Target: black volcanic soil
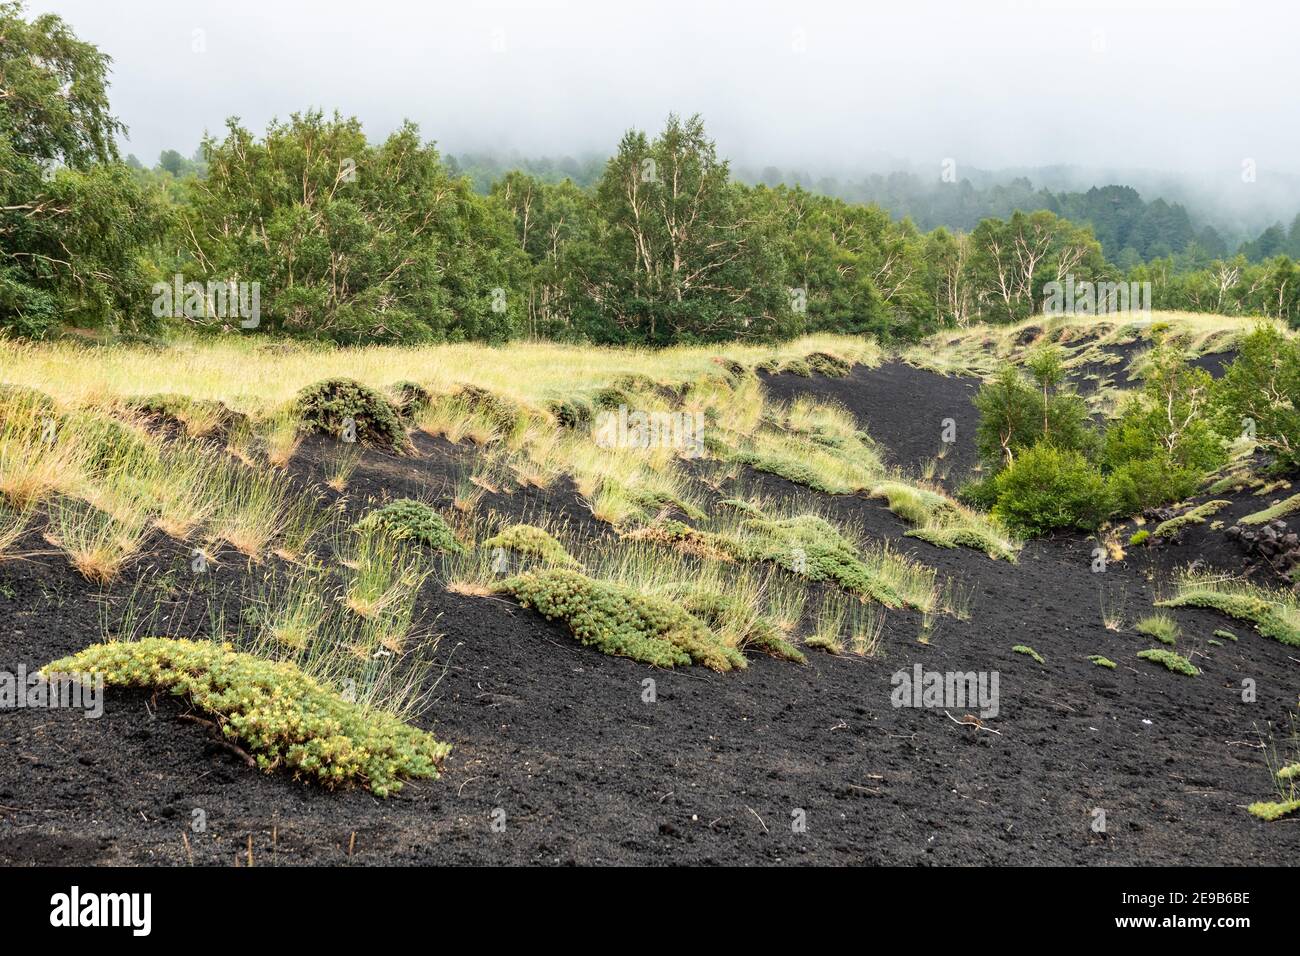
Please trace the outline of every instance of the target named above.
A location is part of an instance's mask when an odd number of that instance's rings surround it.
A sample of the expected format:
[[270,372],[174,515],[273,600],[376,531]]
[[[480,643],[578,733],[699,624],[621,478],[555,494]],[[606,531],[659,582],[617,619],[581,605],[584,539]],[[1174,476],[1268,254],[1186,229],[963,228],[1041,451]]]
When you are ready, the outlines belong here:
[[[942,550],[902,536],[905,526],[876,500],[818,496],[771,476],[749,475],[767,493],[809,498],[972,588],[972,620],[943,618],[929,645],[918,644],[919,616],[890,614],[883,657],[869,660],[812,652],[805,668],[759,657],[741,674],[658,670],[583,648],[562,629],[506,601],[460,597],[430,587],[425,617],[444,635],[437,652],[444,669],[422,724],[455,747],[439,781],[412,783],[387,801],[358,790],[330,793],[280,774],[260,774],[209,744],[171,698],[110,690],[105,716],[95,721],[61,710],[4,712],[0,720],[0,863],[234,864],[251,839],[257,864],[502,863],[1289,864],[1300,849],[1300,821],[1257,822],[1243,807],[1274,796],[1260,738],[1281,737],[1300,686],[1300,653],[1207,611],[1175,611],[1186,636],[1179,647],[1204,673],[1187,679],[1134,657],[1152,642],[1128,630],[1112,633],[1101,627],[1100,601],[1125,603],[1129,622],[1148,612],[1173,548],[1091,570],[1093,542],[1076,535],[1032,543],[1014,566],[964,549]],[[967,383],[893,364],[841,379],[769,379],[768,388],[786,398],[803,389],[845,402],[904,466],[933,455],[942,417],[958,418],[957,462],[974,426]],[[0,565],[0,668],[33,667],[92,642],[99,633],[99,594],[54,555]],[[955,723],[966,711],[891,706],[891,674],[920,664],[927,670],[998,671],[1001,709],[981,730]],[[418,495],[444,501],[470,450],[422,439],[420,459],[367,454],[348,498]],[[515,514],[546,506],[590,523],[570,487],[492,497],[490,507]],[[119,603],[143,569],[184,568],[184,551],[162,542],[106,598]],[[332,453],[320,442],[306,446],[296,467],[307,477]],[[248,568],[229,556],[215,573],[238,585]],[[1210,632],[1225,625],[1241,637],[1236,644],[1209,646]],[[1113,672],[1088,663],[1089,654],[1104,654],[1120,664]],[[1043,666],[1010,649],[1023,642],[1042,653]],[[1244,704],[1240,686],[1255,680],[1259,698]],[[647,679],[655,681],[656,703],[642,702]]]
[[[886,463],[916,475],[928,461],[939,459],[935,476],[947,488],[956,489],[978,464],[974,441],[978,414],[971,401],[981,384],[977,378],[934,375],[901,362],[890,362],[875,368],[855,367],[847,378],[804,377],[788,374],[764,377],[765,385],[773,396],[787,401],[803,393],[840,403],[850,409],[880,446]],[[943,440],[950,418],[955,428],[949,433],[955,440],[949,444]]]

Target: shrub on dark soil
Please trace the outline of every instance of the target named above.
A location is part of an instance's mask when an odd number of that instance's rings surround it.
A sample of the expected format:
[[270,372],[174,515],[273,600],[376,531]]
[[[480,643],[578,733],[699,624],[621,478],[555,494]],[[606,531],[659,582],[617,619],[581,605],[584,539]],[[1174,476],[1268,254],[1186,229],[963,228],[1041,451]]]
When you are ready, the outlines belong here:
[[163,689],[185,698],[196,708],[214,718],[222,737],[247,747],[259,767],[267,772],[281,766],[331,787],[358,781],[381,797],[401,788],[401,777],[433,779],[450,746],[382,711],[365,711],[287,662],[273,662],[214,643],[149,637],[139,641],[98,644],[44,666],[45,675],[101,675],[107,685]]
[[583,644],[594,646],[606,654],[628,657],[657,666],[668,667],[699,664],[721,672],[746,667],[744,655],[721,642],[702,622],[671,601],[651,597],[615,583],[597,580],[570,569],[552,568],[525,573],[506,580],[501,586],[524,606],[533,608],[549,619],[561,619]]
[[350,379],[336,378],[314,383],[299,391],[294,407],[296,416],[308,429],[343,439],[348,419],[354,424],[356,442],[399,450],[406,448],[407,438],[397,410],[385,397],[369,387]]
[[439,551],[458,553],[464,550],[443,518],[432,508],[425,503],[409,499],[399,499],[369,513],[355,525],[356,529],[363,532],[378,531],[386,534],[397,540],[412,541]]

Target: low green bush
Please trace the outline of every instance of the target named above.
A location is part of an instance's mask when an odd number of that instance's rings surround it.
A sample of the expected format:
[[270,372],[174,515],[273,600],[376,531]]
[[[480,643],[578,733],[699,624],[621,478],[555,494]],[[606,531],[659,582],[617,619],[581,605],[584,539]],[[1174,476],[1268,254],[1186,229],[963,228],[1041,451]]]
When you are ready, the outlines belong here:
[[564,547],[558,540],[545,530],[528,524],[516,524],[507,527],[483,542],[482,547],[489,549],[501,548],[521,554],[537,558],[543,562],[559,565],[575,566],[579,563]]
[[475,385],[467,384],[459,387],[455,394],[467,403],[471,409],[482,414],[503,432],[509,432],[518,422],[522,413],[521,408],[513,401]]
[[1045,659],[1034,649],[1027,645],[1015,645],[1012,649],[1013,652],[1028,656],[1040,664],[1045,664]]
[[562,620],[580,642],[612,655],[624,656],[656,666],[669,667],[699,664],[721,672],[744,668],[747,664],[743,654],[719,640],[705,624],[672,601],[652,597],[616,583],[594,579],[568,568],[546,568],[508,578],[500,587],[526,607],[534,608],[549,620]]
[[102,643],[45,665],[44,674],[101,675],[106,685],[160,689],[185,698],[192,706],[213,718],[224,737],[245,747],[264,771],[282,767],[331,787],[356,782],[383,797],[401,788],[401,778],[433,778],[451,747],[383,711],[365,711],[287,662],[273,662],[211,642],[146,637],[140,641]]
[[746,519],[741,528],[748,533],[743,546],[749,558],[771,561],[792,572],[816,581],[830,580],[846,590],[875,600],[894,609],[907,603],[900,593],[877,575],[863,562],[856,548],[825,520],[815,515],[801,515],[780,520]]
[[350,419],[355,429],[355,438],[358,443],[381,446],[396,450],[404,449],[407,444],[407,436],[396,407],[374,389],[350,379],[334,378],[308,385],[299,392],[294,405],[295,416],[308,428],[336,438],[343,438]]
[[754,648],[770,656],[802,664],[807,662],[805,655],[783,637],[778,627],[766,618],[752,613],[741,602],[719,591],[708,589],[693,589],[682,600],[683,608],[715,630],[730,629],[738,633],[740,648]]
[[555,399],[548,403],[548,408],[560,427],[577,430],[589,427],[594,419],[594,411],[591,403],[584,398],[575,396],[566,398]]
[[851,364],[838,356],[823,352],[814,352],[806,356],[804,360],[808,368],[813,372],[828,377],[847,377],[852,371]]
[[1182,514],[1160,523],[1152,532],[1155,536],[1165,538],[1174,536],[1183,530],[1193,525],[1204,524],[1206,520],[1224,507],[1230,506],[1231,502],[1227,500],[1211,500],[1193,508]]
[[1259,633],[1291,646],[1300,646],[1300,610],[1292,599],[1253,588],[1249,585],[1226,582],[1191,580],[1180,585],[1179,592],[1172,598],[1159,602],[1160,607],[1201,607],[1217,610],[1228,616],[1253,623]]
[[445,519],[427,504],[410,499],[398,499],[368,513],[354,526],[356,530],[363,532],[379,531],[397,540],[414,542],[443,552],[460,553],[464,548],[456,539]]
[[1243,525],[1256,525],[1265,524],[1274,520],[1285,517],[1300,511],[1300,493],[1282,500],[1268,508],[1242,517],[1239,523]]
[[996,479],[997,501],[992,513],[1015,531],[1028,535],[1041,535],[1057,529],[1094,530],[1112,511],[1106,484],[1099,471],[1078,452],[1058,449],[1051,445],[1039,444],[1022,452]]
[[1291,799],[1293,800],[1266,802],[1256,802],[1247,807],[1248,812],[1260,819],[1267,822],[1271,822],[1300,810],[1300,799]]
[[1116,669],[1117,665],[1115,662],[1101,655],[1089,655],[1088,660],[1095,665],[1108,669]]
[[1136,653],[1138,658],[1160,664],[1170,671],[1188,676],[1196,676],[1200,674],[1200,670],[1193,665],[1184,657],[1174,652],[1163,649],[1149,649]]
[[388,390],[392,398],[393,404],[400,418],[404,421],[412,421],[432,404],[433,396],[429,391],[417,383],[403,380],[391,384]]

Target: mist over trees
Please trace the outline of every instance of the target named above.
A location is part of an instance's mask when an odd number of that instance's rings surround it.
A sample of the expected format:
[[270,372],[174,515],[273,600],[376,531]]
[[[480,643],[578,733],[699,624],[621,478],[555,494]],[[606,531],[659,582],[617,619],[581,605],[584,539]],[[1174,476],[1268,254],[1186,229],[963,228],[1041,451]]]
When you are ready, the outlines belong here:
[[[0,3],[0,192],[0,330],[35,339],[74,325],[139,335],[175,325],[259,334],[278,333],[337,342],[505,340],[523,336],[598,343],[661,345],[743,339],[769,342],[816,330],[913,339],[947,325],[1019,321],[1041,310],[1053,282],[1151,282],[1154,307],[1300,319],[1295,256],[1300,250],[1300,216],[1287,229],[1272,228],[1230,259],[1221,236],[1195,225],[1183,208],[1118,185],[1081,193],[1036,192],[1026,179],[980,191],[965,181],[919,194],[898,178],[900,210],[775,182],[741,183],[697,116],[669,116],[660,132],[628,131],[607,161],[539,160],[511,170],[489,157],[448,160],[409,122],[380,142],[368,141],[357,118],[306,110],[256,133],[233,119],[191,157],[167,149],[153,168],[119,157],[114,141],[124,128],[109,112],[108,59],[51,15],[26,21],[18,3]],[[261,316],[253,329],[202,309],[183,315],[154,307],[155,286],[171,287],[179,283],[259,284]]]

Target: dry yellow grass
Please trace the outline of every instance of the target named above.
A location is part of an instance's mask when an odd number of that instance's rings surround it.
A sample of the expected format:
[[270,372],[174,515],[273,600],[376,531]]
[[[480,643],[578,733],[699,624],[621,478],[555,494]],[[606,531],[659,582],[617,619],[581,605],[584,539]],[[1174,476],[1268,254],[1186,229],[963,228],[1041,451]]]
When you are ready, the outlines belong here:
[[331,377],[350,377],[378,389],[401,380],[417,381],[435,391],[449,391],[466,382],[527,404],[609,382],[622,375],[643,375],[660,382],[682,382],[720,373],[715,356],[753,365],[771,358],[780,361],[818,351],[832,352],[854,362],[877,364],[881,351],[873,341],[857,337],[822,335],[802,338],[777,346],[731,344],[654,350],[520,342],[504,348],[467,344],[410,347],[378,346],[337,349],[305,348],[287,353],[258,350],[256,339],[220,338],[182,341],[163,351],[118,344],[88,350],[75,344],[0,342],[0,381],[40,389],[65,402],[78,404],[120,397],[170,393],[220,401],[232,409],[255,415],[287,402],[304,386]]

